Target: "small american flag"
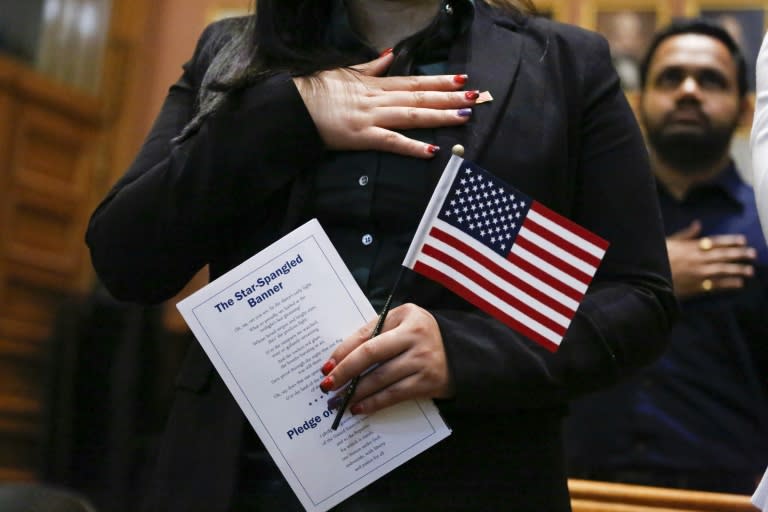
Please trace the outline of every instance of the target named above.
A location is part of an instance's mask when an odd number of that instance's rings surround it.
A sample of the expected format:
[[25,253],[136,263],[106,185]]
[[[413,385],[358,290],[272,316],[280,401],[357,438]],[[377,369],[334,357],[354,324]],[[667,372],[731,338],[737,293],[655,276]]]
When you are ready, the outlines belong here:
[[475,164],[453,156],[446,167],[427,208],[404,261],[403,265],[441,284],[492,316],[553,352],[557,350],[609,244],[601,238],[526,196]]

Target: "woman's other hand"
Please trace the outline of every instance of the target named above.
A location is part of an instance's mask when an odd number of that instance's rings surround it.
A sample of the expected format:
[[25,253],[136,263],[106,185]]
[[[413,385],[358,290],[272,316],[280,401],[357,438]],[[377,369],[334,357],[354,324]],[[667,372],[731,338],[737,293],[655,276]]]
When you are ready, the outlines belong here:
[[320,386],[326,392],[342,389],[353,377],[361,374],[372,366],[378,364],[376,368],[360,379],[351,402],[351,412],[368,414],[409,399],[426,398],[447,398],[453,396],[453,387],[439,326],[431,313],[413,304],[404,304],[392,310],[385,320],[381,334],[375,338],[369,339],[376,323],[375,319],[343,340],[336,348],[322,370],[327,375]]
[[396,131],[419,128],[431,128],[465,124],[469,119],[478,95],[477,91],[461,91],[467,75],[381,77],[392,62],[393,54],[385,52],[381,57],[350,69],[342,68],[321,72],[315,75],[293,79],[304,102],[325,144],[331,150],[377,150],[421,158],[430,158],[438,148],[404,136]]

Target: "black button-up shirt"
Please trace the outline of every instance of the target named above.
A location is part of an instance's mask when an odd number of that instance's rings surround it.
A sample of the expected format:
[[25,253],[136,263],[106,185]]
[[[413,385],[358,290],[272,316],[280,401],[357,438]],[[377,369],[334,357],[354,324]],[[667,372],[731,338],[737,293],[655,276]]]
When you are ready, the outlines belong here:
[[[433,188],[425,160],[372,151],[332,152],[318,167],[314,176],[309,214],[318,218],[355,278],[376,309],[380,309],[389,293]],[[421,34],[395,46],[395,59],[388,75],[425,75],[445,73],[450,45],[455,38],[468,28],[474,9],[470,0],[444,0],[433,23]],[[337,47],[364,62],[376,58],[377,52],[365,44],[349,24],[344,2],[338,1],[328,36]],[[410,130],[403,133],[412,138],[428,143],[434,142],[434,130]]]
[[[661,209],[667,236],[687,227],[695,220],[701,221],[703,236],[731,233],[743,234],[758,253],[754,278],[748,279],[743,289],[696,296],[681,301],[681,315],[671,331],[669,347],[659,360],[628,382],[577,403],[569,423],[569,444],[576,477],[609,478],[612,471],[628,480],[643,478],[638,483],[678,486],[725,492],[752,493],[755,485],[754,478],[763,472],[768,461],[768,274],[768,249],[760,228],[753,191],[742,181],[734,167],[730,166],[713,180],[693,187],[683,200],[677,200],[659,183],[658,190]],[[593,472],[580,473],[583,468],[592,468]],[[646,481],[646,474],[659,479]]]

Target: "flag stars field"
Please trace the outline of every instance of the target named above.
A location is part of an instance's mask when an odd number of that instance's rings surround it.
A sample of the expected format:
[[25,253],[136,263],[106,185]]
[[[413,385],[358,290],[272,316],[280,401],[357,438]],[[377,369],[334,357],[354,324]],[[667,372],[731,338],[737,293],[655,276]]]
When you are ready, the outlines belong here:
[[452,156],[431,199],[403,265],[441,284],[488,314],[551,351],[558,348],[577,309],[608,247],[608,242],[522,193],[475,164]]

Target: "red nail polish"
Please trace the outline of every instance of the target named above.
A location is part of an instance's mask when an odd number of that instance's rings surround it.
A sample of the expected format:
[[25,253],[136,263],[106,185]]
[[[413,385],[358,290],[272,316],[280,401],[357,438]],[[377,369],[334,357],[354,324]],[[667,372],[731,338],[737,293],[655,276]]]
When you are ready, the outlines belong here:
[[322,367],[321,371],[323,375],[327,375],[335,368],[336,364],[335,360],[333,359],[329,359]]
[[469,91],[465,92],[465,98],[468,100],[474,100],[478,99],[479,95],[479,91]]
[[355,415],[363,413],[363,408],[361,404],[355,404],[350,408],[350,412]]
[[331,376],[327,376],[321,381],[320,385],[320,389],[325,393],[327,393],[333,389],[334,381],[333,377]]
[[380,53],[379,58],[383,57],[393,52],[393,48],[387,48]]
[[427,148],[427,152],[431,154],[434,154],[438,152],[440,148],[439,146],[433,145],[428,145]]
[[456,75],[453,77],[453,81],[458,84],[463,85],[466,83],[468,77],[464,74],[459,74],[461,75]]

